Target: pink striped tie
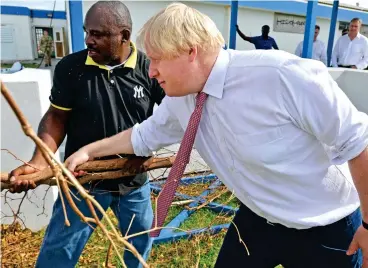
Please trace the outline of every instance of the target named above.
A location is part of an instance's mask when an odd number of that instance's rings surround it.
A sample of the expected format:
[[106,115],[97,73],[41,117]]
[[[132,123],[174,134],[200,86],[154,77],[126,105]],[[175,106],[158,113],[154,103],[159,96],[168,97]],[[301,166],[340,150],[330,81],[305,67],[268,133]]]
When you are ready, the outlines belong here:
[[[196,98],[196,106],[194,111],[191,116],[174,163],[171,169],[167,179],[157,199],[157,206],[156,208],[157,214],[154,219],[152,226],[152,228],[157,227],[162,227],[173,199],[181,178],[188,163],[189,163],[190,157],[191,152],[199,124],[201,118],[202,110],[205,101],[208,95],[204,92],[200,92]],[[150,232],[150,237],[157,237],[160,233],[161,229]]]

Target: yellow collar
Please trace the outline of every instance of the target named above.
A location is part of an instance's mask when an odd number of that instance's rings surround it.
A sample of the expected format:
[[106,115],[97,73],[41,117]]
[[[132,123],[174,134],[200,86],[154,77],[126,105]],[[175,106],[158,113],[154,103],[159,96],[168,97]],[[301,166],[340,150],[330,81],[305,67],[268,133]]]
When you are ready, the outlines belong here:
[[[131,54],[125,63],[124,66],[125,67],[134,69],[136,65],[137,61],[137,50],[134,43],[132,41],[131,43],[132,52]],[[101,65],[95,62],[92,58],[87,55],[86,62],[85,60],[85,65],[90,65],[97,66],[101,69],[109,70],[105,65]]]

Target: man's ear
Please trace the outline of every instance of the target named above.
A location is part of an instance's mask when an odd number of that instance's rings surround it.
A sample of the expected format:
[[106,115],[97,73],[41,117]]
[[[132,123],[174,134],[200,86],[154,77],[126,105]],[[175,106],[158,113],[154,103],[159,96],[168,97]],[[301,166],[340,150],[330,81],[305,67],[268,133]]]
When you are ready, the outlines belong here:
[[130,40],[131,32],[127,29],[125,29],[121,31],[122,37],[122,43],[124,43],[129,40]]
[[189,61],[191,62],[195,60],[198,54],[198,47],[195,46],[195,47],[190,48],[189,53]]

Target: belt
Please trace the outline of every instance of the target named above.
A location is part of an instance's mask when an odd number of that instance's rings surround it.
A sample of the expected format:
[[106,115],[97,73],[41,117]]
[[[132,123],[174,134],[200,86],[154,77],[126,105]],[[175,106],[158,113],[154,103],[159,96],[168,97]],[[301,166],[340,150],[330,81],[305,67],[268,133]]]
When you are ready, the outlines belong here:
[[351,68],[355,65],[338,65],[338,67],[347,68]]

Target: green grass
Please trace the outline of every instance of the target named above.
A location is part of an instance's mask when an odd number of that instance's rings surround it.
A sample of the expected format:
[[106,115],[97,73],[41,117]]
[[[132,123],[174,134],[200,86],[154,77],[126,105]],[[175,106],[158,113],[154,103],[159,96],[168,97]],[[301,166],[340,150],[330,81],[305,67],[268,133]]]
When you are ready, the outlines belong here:
[[174,268],[179,267],[184,268],[195,267],[199,261],[199,267],[213,267],[222,243],[225,234],[224,230],[216,235],[209,235],[205,234],[196,236],[190,240],[183,239],[173,243],[168,243],[157,245],[153,247],[149,261],[151,267],[170,267]]
[[[26,68],[37,68],[39,64],[40,63],[20,63]],[[1,66],[2,69],[11,68],[13,64],[7,63],[2,63]]]
[[228,206],[236,208],[238,208],[240,204],[239,200],[230,192],[226,192],[218,198],[214,200],[214,202]]
[[[215,262],[227,230],[222,230],[218,234],[212,235],[206,233],[198,235],[189,240],[187,239],[182,239],[178,241],[153,246],[148,262],[151,267],[175,268],[210,267],[214,267]],[[44,230],[33,234],[29,231],[18,231],[14,234],[1,231],[2,239],[3,259],[3,263],[21,263],[21,267],[33,267],[37,257],[44,233]],[[92,235],[83,251],[78,263],[76,267],[80,268],[101,267],[105,267],[106,255],[109,246],[109,242],[100,228],[97,228]],[[230,222],[232,217],[215,213],[205,207],[194,212],[188,219],[183,222],[179,228],[186,230],[208,227],[214,225]],[[186,205],[182,206],[172,206],[169,210],[166,220],[166,224],[169,222],[184,209]],[[225,193],[215,201],[219,203],[228,201],[227,205],[237,207],[239,203],[236,198],[229,200],[231,193]],[[109,267],[122,267],[114,251],[112,250],[109,257]],[[188,189],[182,189],[185,194],[200,192],[197,186],[190,187],[189,185]],[[115,226],[119,223],[110,209],[107,212]],[[119,248],[119,252],[123,252],[121,245],[117,245]],[[106,219],[102,221],[107,226]]]
[[195,212],[186,220],[179,226],[180,229],[189,230],[193,229],[209,227],[213,225],[217,225],[227,223],[229,222],[229,217],[223,216],[225,215],[218,214],[206,208],[201,208],[203,209],[198,210]]

